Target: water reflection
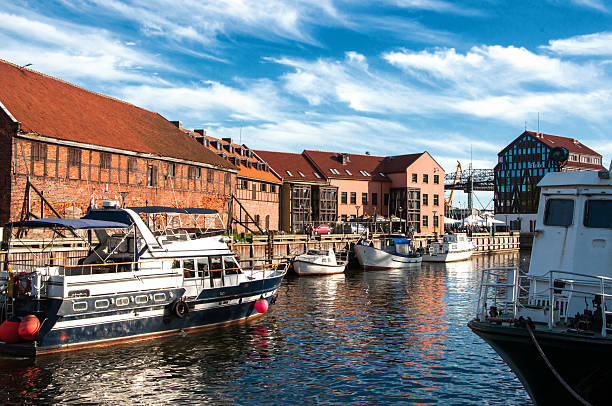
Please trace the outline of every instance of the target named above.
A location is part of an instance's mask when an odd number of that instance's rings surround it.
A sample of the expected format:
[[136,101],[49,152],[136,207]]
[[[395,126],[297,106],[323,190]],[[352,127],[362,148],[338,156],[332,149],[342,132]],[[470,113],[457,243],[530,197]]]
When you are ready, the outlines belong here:
[[522,262],[518,255],[510,253],[492,256],[478,256],[469,261],[447,264],[425,264],[414,269],[364,272],[356,269],[344,274],[305,278],[287,278],[282,286],[277,304],[270,313],[256,322],[190,335],[44,357],[34,361],[0,359],[0,403],[5,404],[41,403],[94,404],[124,403],[137,404],[177,403],[182,404],[312,404],[382,404],[388,403],[421,404],[440,403],[444,404],[527,403],[529,398],[508,368],[485,343],[470,332],[465,324],[474,312],[479,271],[482,267],[514,265]]

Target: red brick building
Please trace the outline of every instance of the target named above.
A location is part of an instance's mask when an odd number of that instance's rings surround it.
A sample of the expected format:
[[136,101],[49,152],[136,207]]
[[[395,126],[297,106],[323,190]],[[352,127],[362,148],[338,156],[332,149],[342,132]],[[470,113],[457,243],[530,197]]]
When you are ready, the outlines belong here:
[[251,223],[256,223],[262,230],[279,230],[280,224],[279,218],[280,214],[280,195],[282,183],[281,177],[272,170],[269,165],[252,150],[246,146],[233,143],[231,138],[218,139],[207,135],[205,130],[197,130],[191,131],[182,129],[205,147],[231,163],[239,169],[232,208],[232,214],[234,219],[232,228],[237,232],[259,230]]
[[[160,115],[119,100],[83,89],[69,83],[0,60],[0,217],[0,224],[20,218],[28,212],[41,216],[41,200],[32,194],[30,199],[25,198],[28,182],[44,194],[44,198],[63,216],[77,216],[85,211],[92,200],[111,199],[123,200],[126,206],[157,205],[212,208],[227,214],[226,203],[236,189],[238,168],[213,152],[202,147],[197,142]],[[42,208],[42,215],[52,216],[48,208]]]

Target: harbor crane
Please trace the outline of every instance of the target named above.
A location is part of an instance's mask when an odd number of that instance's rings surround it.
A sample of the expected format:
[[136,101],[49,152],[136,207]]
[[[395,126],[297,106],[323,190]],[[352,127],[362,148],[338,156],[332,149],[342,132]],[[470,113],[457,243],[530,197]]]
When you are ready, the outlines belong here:
[[447,202],[446,203],[449,210],[452,206],[453,195],[455,190],[461,190],[468,195],[468,208],[470,212],[473,208],[473,191],[494,191],[494,187],[495,183],[494,178],[494,169],[473,169],[471,163],[470,164],[467,171],[464,171],[459,161],[457,161],[458,164],[455,172],[445,174],[445,190],[450,190],[451,193]]

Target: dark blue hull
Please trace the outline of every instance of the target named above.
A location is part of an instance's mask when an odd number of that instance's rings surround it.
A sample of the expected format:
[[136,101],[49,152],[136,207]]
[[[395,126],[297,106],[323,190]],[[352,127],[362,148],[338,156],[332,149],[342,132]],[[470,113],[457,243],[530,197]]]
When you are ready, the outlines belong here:
[[[59,305],[55,303],[47,308],[59,308],[57,314],[47,314],[35,341],[15,344],[0,344],[0,352],[18,355],[28,355],[33,356],[38,354],[138,340],[181,333],[181,332],[248,320],[261,315],[254,308],[255,301],[263,296],[272,305],[276,297],[271,295],[279,286],[284,277],[280,276],[255,283],[247,283],[232,287],[204,290],[196,299],[184,302],[187,311],[182,313],[175,310],[175,301],[171,303],[136,307],[122,310],[112,309],[104,312],[84,314],[61,314],[68,309],[73,307],[73,301],[68,299]],[[84,299],[74,299],[82,302]]]

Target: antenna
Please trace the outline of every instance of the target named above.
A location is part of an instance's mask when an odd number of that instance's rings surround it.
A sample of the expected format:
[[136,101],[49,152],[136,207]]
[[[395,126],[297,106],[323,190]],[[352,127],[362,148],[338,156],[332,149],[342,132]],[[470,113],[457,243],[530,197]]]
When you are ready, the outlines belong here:
[[540,116],[538,111],[537,116],[537,130],[538,128],[537,132],[540,133]]

